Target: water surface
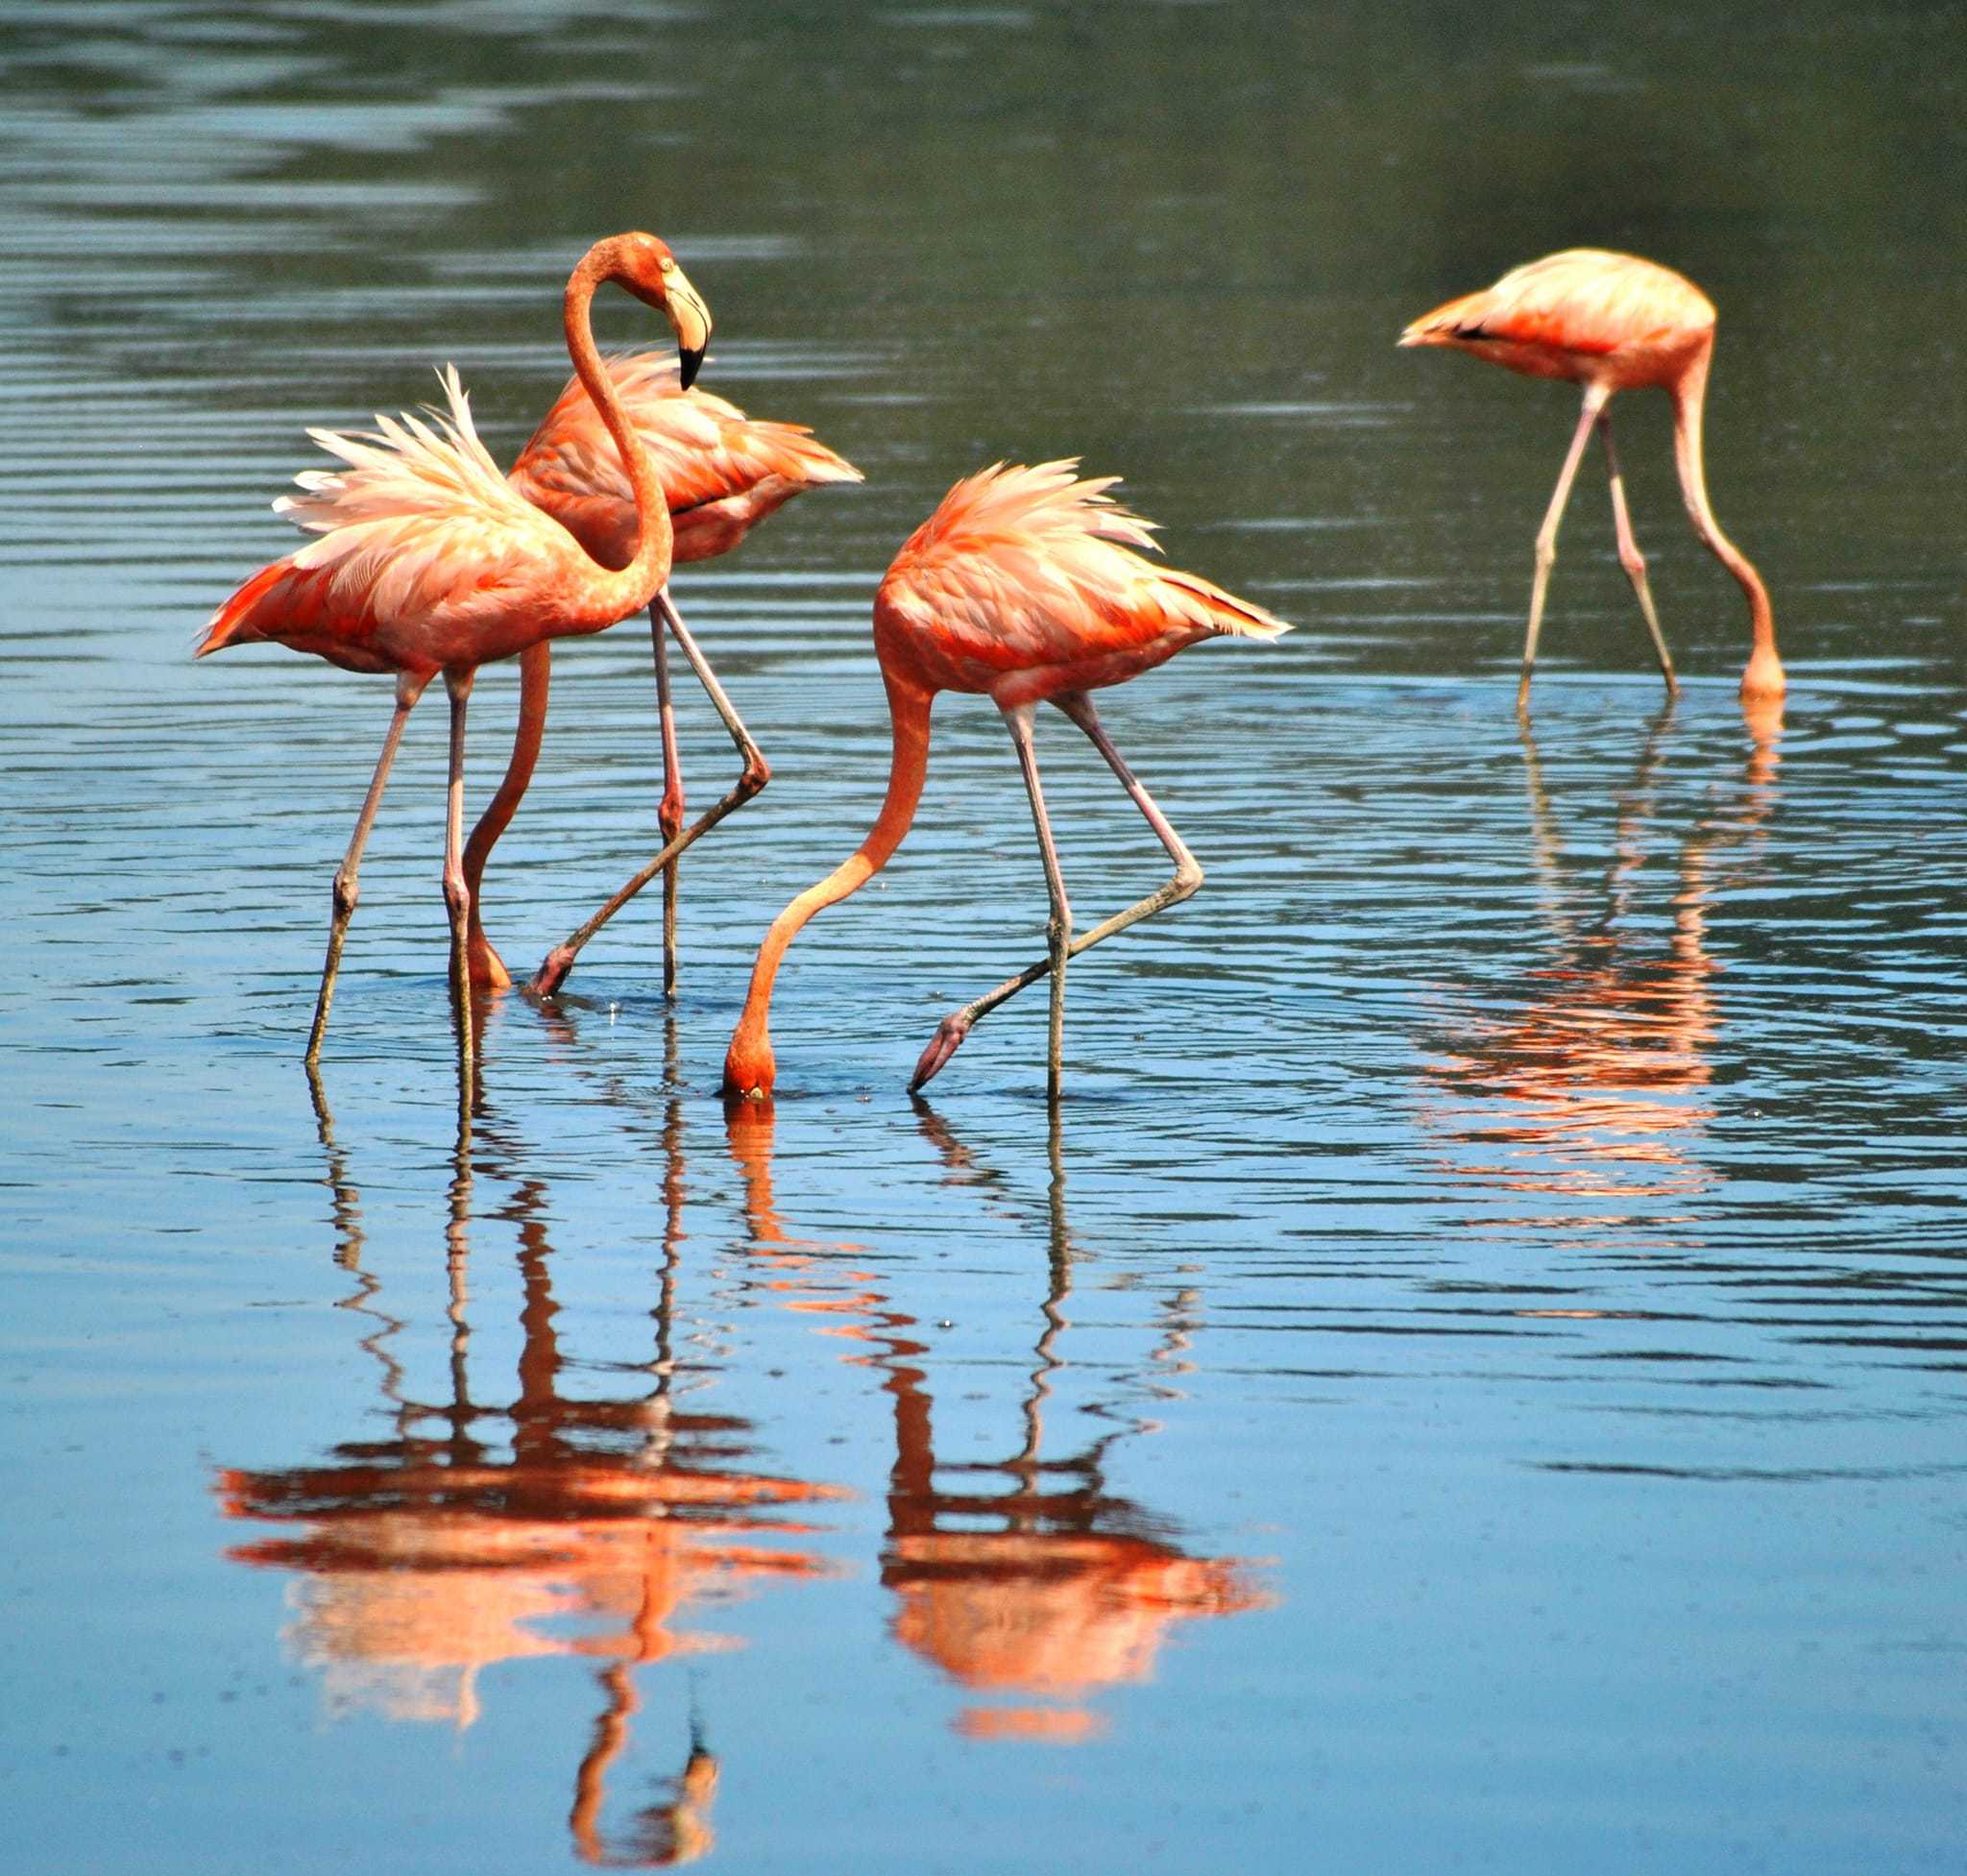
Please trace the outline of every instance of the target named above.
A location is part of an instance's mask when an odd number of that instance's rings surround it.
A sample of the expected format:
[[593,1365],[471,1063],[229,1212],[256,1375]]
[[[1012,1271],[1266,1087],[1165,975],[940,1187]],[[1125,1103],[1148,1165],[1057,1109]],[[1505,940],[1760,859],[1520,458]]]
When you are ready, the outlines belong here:
[[[1962,1838],[1962,1070],[1967,692],[1959,661],[1964,158],[1954,9],[1754,9],[1723,31],[1701,15],[1211,5],[949,8],[44,4],[0,10],[0,912],[5,917],[8,1601],[0,1864],[24,1870],[523,1869],[705,1859],[728,1869],[1333,1868],[1952,1868]],[[455,359],[494,451],[509,458],[563,379],[558,282],[589,238],[636,224],[670,238],[719,318],[707,382],[760,413],[812,423],[868,480],[803,499],[675,591],[775,767],[773,787],[685,867],[682,996],[663,1005],[653,903],[609,928],[554,1006],[490,1004],[464,1142],[443,983],[441,709],[415,719],[372,849],[318,1087],[300,1069],[332,875],[388,715],[387,687],[269,648],[190,665],[199,622],[287,537],[265,504],[310,457],[303,428],[416,404]],[[1070,452],[1126,478],[1172,556],[1297,621],[1282,644],[1202,646],[1104,706],[1111,731],[1209,870],[1200,896],[1074,966],[1062,1106],[1044,1105],[1041,999],[993,1015],[920,1104],[901,1089],[938,1016],[1043,949],[1044,890],[1008,741],[976,699],[945,699],[919,827],[887,873],[802,936],[781,983],[777,1111],[726,1120],[716,1081],[755,941],[777,906],[859,840],[886,772],[866,605],[887,557],[959,474]],[[1533,532],[1574,415],[1569,391],[1391,346],[1405,318],[1535,254],[1587,240],[1678,264],[1722,306],[1708,459],[1718,512],[1770,579],[1793,689],[1781,712],[1742,713],[1740,598],[1680,519],[1660,399],[1617,409],[1637,524],[1686,690],[1664,708],[1590,471],[1567,520],[1532,720],[1510,708]],[[560,657],[547,760],[489,882],[487,922],[513,962],[530,962],[649,851],[658,769],[644,637],[632,623]],[[1039,744],[1075,906],[1099,916],[1159,880],[1161,850],[1062,720]],[[488,670],[473,703],[473,799],[502,763],[514,676]],[[684,694],[692,796],[736,767],[711,712]],[[603,308],[611,346],[652,336],[627,303]]]

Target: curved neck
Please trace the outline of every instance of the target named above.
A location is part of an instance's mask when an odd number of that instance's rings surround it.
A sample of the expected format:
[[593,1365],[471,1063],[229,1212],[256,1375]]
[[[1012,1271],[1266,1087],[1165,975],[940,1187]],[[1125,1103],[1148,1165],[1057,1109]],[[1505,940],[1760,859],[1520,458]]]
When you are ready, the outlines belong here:
[[549,693],[551,657],[550,642],[542,640],[520,652],[520,705],[514,743],[504,777],[475,825],[465,847],[461,865],[470,893],[470,939],[475,982],[486,979],[489,954],[481,923],[482,876],[491,852],[511,822],[528,788],[542,745]]
[[1685,504],[1697,533],[1741,587],[1749,604],[1752,640],[1750,674],[1773,672],[1773,688],[1781,690],[1782,675],[1777,654],[1771,601],[1757,569],[1721,530],[1710,504],[1705,484],[1702,433],[1703,405],[1712,357],[1712,335],[1672,388],[1675,405],[1675,455]]
[[624,412],[612,380],[600,357],[592,332],[591,305],[596,286],[611,276],[613,262],[606,242],[585,255],[569,280],[563,305],[566,342],[575,373],[606,426],[626,469],[633,494],[636,518],[635,548],[629,563],[618,573],[604,568],[587,583],[577,609],[584,619],[609,624],[644,607],[668,576],[674,544],[668,505],[652,458]]
[[758,1085],[770,1092],[769,1004],[779,965],[793,938],[816,913],[853,893],[886,864],[899,846],[914,817],[925,779],[930,741],[933,694],[917,690],[890,672],[884,672],[892,723],[891,767],[886,797],[874,825],[856,852],[826,877],[794,898],[775,918],[763,942],[755,963],[746,1001],[726,1057],[726,1091],[747,1093]]

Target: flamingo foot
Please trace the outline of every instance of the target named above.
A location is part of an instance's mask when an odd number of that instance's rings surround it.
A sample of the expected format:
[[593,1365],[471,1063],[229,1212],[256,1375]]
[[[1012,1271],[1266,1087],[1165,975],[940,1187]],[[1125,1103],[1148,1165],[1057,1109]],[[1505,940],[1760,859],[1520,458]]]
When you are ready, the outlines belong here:
[[571,971],[576,954],[568,946],[563,944],[554,948],[543,962],[526,987],[528,993],[537,997],[550,996],[559,988]]
[[917,1092],[943,1068],[960,1046],[972,1028],[974,1019],[964,1011],[944,1018],[919,1059],[909,1084],[909,1092]]

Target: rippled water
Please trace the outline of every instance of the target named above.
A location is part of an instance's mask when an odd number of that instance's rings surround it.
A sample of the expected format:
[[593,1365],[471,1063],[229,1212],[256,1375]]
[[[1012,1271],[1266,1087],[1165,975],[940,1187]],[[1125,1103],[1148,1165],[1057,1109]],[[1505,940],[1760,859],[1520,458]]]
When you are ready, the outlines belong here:
[[[40,4],[1,7],[0,692],[8,1473],[2,1866],[24,1870],[522,1869],[706,1859],[727,1868],[1947,1869],[1962,1843],[1963,1187],[1967,692],[1958,648],[1966,169],[1953,10],[1601,15],[1199,5],[999,8]],[[441,706],[415,719],[370,855],[318,1090],[300,1070],[331,877],[388,716],[387,688],[270,648],[189,664],[209,608],[288,538],[264,505],[309,458],[303,426],[417,403],[455,358],[494,450],[509,457],[562,379],[557,284],[588,238],[638,223],[668,236],[719,317],[707,382],[763,414],[811,422],[868,480],[803,499],[675,591],[775,767],[773,787],[685,865],[682,997],[663,1006],[652,902],[601,935],[557,1005],[491,1004],[464,1144],[443,983]],[[1045,1108],[1042,997],[991,1016],[920,1104],[901,1088],[937,1016],[1042,950],[1045,897],[1010,747],[987,706],[946,698],[919,828],[886,873],[801,937],[780,987],[777,1112],[725,1118],[716,1080],[755,942],[772,911],[859,840],[886,773],[866,603],[887,555],[959,473],[1071,451],[1114,472],[1186,564],[1298,621],[1281,645],[1213,644],[1111,697],[1108,725],[1209,870],[1199,897],[1074,965],[1064,1103]],[[1782,712],[1743,716],[1739,598],[1680,521],[1661,407],[1618,407],[1638,526],[1687,690],[1664,710],[1589,473],[1567,520],[1532,722],[1510,708],[1531,537],[1573,416],[1569,392],[1391,346],[1402,320],[1533,254],[1590,239],[1683,265],[1723,307],[1709,438],[1716,507],[1770,578],[1793,689]],[[514,963],[537,956],[650,850],[658,767],[644,635],[632,624],[560,657],[546,762],[489,881],[487,923]],[[1163,855],[1078,736],[1047,724],[1039,747],[1076,909],[1095,916],[1159,881]],[[473,799],[501,764],[514,679],[488,670],[473,703]],[[734,764],[710,711],[683,696],[692,796],[708,803]],[[644,342],[646,317],[616,305],[603,340]]]

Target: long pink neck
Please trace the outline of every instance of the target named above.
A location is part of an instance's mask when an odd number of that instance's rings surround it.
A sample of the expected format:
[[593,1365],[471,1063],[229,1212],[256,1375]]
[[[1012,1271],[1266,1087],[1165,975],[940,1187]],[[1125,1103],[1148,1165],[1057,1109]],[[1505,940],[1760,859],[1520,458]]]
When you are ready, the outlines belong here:
[[511,981],[501,960],[486,938],[481,922],[482,877],[492,851],[512,820],[529,786],[543,743],[550,683],[551,641],[542,640],[520,652],[520,705],[514,743],[504,778],[483,811],[465,846],[462,866],[470,895],[469,946],[473,984],[504,988]]
[[1702,432],[1703,406],[1712,356],[1712,336],[1673,388],[1675,402],[1675,453],[1685,504],[1697,533],[1742,588],[1749,605],[1752,649],[1742,687],[1747,694],[1780,694],[1785,682],[1777,650],[1772,608],[1768,593],[1756,568],[1721,530],[1710,505],[1705,483]]
[[746,1001],[727,1054],[724,1086],[726,1094],[770,1094],[774,1073],[768,1028],[770,999],[779,966],[793,938],[815,914],[853,893],[886,864],[905,838],[916,812],[926,774],[931,730],[932,694],[910,686],[891,672],[884,672],[892,721],[891,769],[886,797],[874,826],[855,853],[831,873],[793,899],[772,922],[757,957]]
[[629,563],[618,572],[598,565],[571,607],[571,622],[602,626],[644,608],[669,575],[674,541],[667,500],[650,454],[623,410],[611,378],[602,362],[592,332],[591,305],[597,284],[612,277],[616,263],[612,242],[601,242],[588,252],[569,280],[563,305],[566,342],[574,370],[614,441],[630,479],[636,516],[635,548]]

